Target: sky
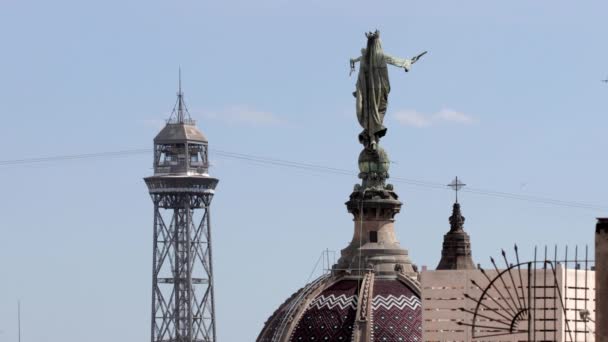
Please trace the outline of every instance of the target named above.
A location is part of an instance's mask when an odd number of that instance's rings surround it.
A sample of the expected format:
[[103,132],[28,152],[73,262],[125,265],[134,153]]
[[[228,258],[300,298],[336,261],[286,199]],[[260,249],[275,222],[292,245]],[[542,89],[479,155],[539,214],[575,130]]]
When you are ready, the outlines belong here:
[[[323,249],[339,252],[352,238],[353,222],[344,205],[355,183],[359,131],[352,94],[357,77],[349,75],[349,62],[365,44],[365,31],[380,29],[385,52],[406,58],[429,51],[407,74],[396,68],[390,69],[391,91],[386,121],[389,133],[381,142],[392,160],[390,175],[404,205],[396,220],[396,234],[416,265],[437,266],[454,196],[447,187],[415,185],[402,179],[445,185],[458,175],[473,191],[459,194],[475,262],[487,265],[490,258],[517,243],[523,258],[531,258],[535,246],[588,247],[592,256],[595,217],[608,216],[606,181],[605,133],[608,85],[599,81],[608,76],[606,1],[377,1],[233,1],[155,0],[55,1],[0,0],[0,139],[3,147],[0,161],[150,148],[175,102],[179,66],[188,109],[211,143],[211,174],[220,179],[212,209],[218,341],[253,341],[272,312],[289,296],[322,270],[312,271]],[[142,178],[152,174],[152,154],[137,154],[0,166],[0,342],[17,340],[17,300],[22,300],[22,341],[144,341],[150,338],[152,239],[152,204]],[[259,163],[226,157],[213,151],[231,152],[353,170],[352,176]],[[488,195],[489,191],[566,201],[566,205]],[[573,202],[587,203],[592,209],[573,206]]]

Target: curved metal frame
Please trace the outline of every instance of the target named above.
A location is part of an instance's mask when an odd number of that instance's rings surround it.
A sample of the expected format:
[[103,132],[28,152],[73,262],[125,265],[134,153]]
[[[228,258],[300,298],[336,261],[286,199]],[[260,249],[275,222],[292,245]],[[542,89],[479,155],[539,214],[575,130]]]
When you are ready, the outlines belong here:
[[[493,286],[496,281],[500,279],[504,282],[503,275],[508,272],[510,274],[511,269],[517,268],[520,269],[522,265],[527,265],[529,270],[532,263],[529,262],[513,265],[499,273],[492,279],[483,291],[482,294],[478,300],[473,316],[472,323],[472,334],[473,338],[478,337],[492,337],[487,335],[483,336],[475,336],[475,332],[477,317],[481,316],[488,319],[493,320],[492,318],[479,314],[480,307],[487,293]],[[514,331],[515,325],[518,321],[517,318],[526,313],[528,321],[532,316],[528,307],[517,310],[514,314],[509,327],[509,334],[529,332],[528,330]],[[499,307],[505,311],[507,311],[499,302],[492,298],[492,299]],[[497,292],[504,298],[504,295],[496,288]],[[484,270],[480,269],[485,276],[488,277]],[[480,326],[476,326],[479,327],[493,328],[495,327]],[[481,289],[479,285],[473,282],[477,287]],[[518,296],[517,288],[514,288]],[[510,291],[507,290],[511,298]],[[491,335],[495,337],[499,335]],[[510,310],[514,310],[512,307]]]
[[[517,264],[509,264],[504,251],[502,253],[506,268],[500,271],[494,259],[490,258],[497,274],[492,278],[480,267],[480,271],[488,282],[485,288],[472,279],[473,285],[483,292],[477,299],[465,294],[465,298],[476,302],[474,312],[461,307],[461,310],[472,315],[471,323],[459,322],[457,324],[471,327],[471,338],[485,338],[524,333],[528,333],[528,341],[536,341],[536,333],[543,333],[543,340],[547,340],[547,333],[559,334],[557,326],[547,329],[546,324],[547,320],[544,312],[541,320],[535,313],[537,309],[536,304],[541,299],[546,302],[543,307],[543,313],[547,303],[547,298],[552,295],[546,291],[553,291],[553,305],[556,313],[561,309],[564,325],[564,332],[568,333],[569,340],[574,342],[570,321],[567,317],[567,300],[572,297],[565,298],[560,287],[556,266],[561,263],[565,264],[564,270],[568,270],[568,263],[572,261],[575,265],[575,270],[579,270],[580,266],[577,253],[574,260],[568,260],[566,248],[566,259],[560,262],[557,261],[557,247],[555,251],[555,261],[547,260],[547,251],[545,247],[545,260],[536,260],[536,250],[534,261],[520,262],[516,245],[515,248]],[[479,322],[482,318],[505,326],[502,327],[492,326],[496,324],[483,325]],[[525,285],[522,279],[522,268],[526,269],[528,278]],[[495,331],[485,331],[490,334],[484,335],[478,334],[481,329],[491,329]],[[527,320],[527,328],[519,328],[518,323]],[[584,262],[586,271],[590,262],[586,253]],[[563,282],[564,286],[568,287],[568,276],[565,272]],[[549,269],[553,277],[552,281],[547,281],[547,273]],[[494,289],[499,297],[495,298],[488,293]],[[483,309],[490,311],[495,315],[485,315],[482,313]],[[536,330],[537,322],[542,322],[543,326],[541,330]],[[484,301],[493,302],[495,307],[488,306]],[[537,278],[542,281],[541,287],[537,287]],[[509,290],[507,275],[513,290]],[[542,271],[542,275],[537,274],[538,269]],[[536,291],[542,291],[539,298]],[[581,298],[575,293],[575,300]],[[585,284],[587,284],[587,276],[585,272]],[[499,281],[503,287],[496,286]],[[585,286],[585,299],[587,295],[587,290]],[[515,299],[511,291],[515,291]],[[575,275],[575,288],[577,280]],[[519,276],[519,281],[514,280]],[[521,287],[521,292],[517,290]],[[513,273],[517,274],[514,278]]]

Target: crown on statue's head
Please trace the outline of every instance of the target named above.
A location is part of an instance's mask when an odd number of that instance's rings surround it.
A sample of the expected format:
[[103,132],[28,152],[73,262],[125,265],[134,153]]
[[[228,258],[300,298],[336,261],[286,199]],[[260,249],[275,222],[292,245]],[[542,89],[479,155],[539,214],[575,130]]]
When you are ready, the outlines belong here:
[[368,39],[374,39],[379,38],[380,34],[380,31],[378,30],[373,31],[375,32],[368,32],[365,34]]

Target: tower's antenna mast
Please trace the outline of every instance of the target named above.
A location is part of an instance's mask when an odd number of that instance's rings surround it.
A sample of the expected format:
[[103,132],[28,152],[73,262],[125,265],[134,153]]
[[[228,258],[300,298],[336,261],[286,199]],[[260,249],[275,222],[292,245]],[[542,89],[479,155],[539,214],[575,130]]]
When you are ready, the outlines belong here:
[[175,105],[172,110],[171,115],[169,119],[169,122],[177,124],[185,124],[194,125],[194,122],[191,117],[185,104],[184,95],[182,88],[182,84],[181,67],[179,67],[178,72],[178,84],[177,101]]
[[183,123],[184,121],[184,113],[183,94],[182,90],[181,71],[181,67],[179,67],[179,77],[178,94],[178,102],[177,119],[178,123]]

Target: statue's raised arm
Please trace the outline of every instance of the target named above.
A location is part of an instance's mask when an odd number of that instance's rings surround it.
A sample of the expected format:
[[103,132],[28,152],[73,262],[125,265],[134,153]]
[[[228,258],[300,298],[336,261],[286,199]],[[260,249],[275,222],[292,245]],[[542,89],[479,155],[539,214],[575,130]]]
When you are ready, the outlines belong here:
[[412,65],[420,59],[426,52],[426,51],[410,59],[395,57],[384,53],[381,44],[379,31],[366,33],[367,41],[367,47],[361,50],[361,56],[350,60],[351,74],[355,69],[355,63],[360,62],[355,94],[356,100],[356,110],[358,120],[364,131],[359,134],[359,141],[367,148],[375,149],[379,139],[385,135],[387,129],[383,126],[383,122],[388,103],[388,95],[390,91],[390,85],[387,68],[387,63],[402,68],[406,71],[410,70]]

